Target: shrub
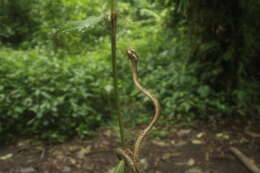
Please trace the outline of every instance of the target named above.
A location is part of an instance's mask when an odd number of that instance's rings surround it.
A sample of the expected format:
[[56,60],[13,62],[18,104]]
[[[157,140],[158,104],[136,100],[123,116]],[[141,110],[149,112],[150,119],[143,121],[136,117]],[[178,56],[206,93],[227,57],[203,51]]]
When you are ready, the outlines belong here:
[[6,51],[0,51],[0,104],[1,108],[0,113],[0,132],[1,136],[9,137],[13,135],[37,135],[44,138],[55,140],[63,140],[65,136],[77,135],[87,135],[105,119],[109,117],[103,116],[108,114],[109,109],[106,105],[108,101],[109,95],[104,89],[108,82],[107,77],[106,67],[103,62],[96,60],[94,64],[90,57],[86,57],[78,56],[59,59],[52,57],[48,57],[41,55],[36,51]]

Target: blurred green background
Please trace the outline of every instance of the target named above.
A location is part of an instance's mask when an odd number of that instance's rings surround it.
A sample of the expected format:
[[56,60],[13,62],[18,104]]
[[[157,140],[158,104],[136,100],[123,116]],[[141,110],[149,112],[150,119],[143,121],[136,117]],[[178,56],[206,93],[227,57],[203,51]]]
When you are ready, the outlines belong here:
[[[217,116],[259,116],[260,107],[259,103],[260,99],[260,33],[260,1],[256,0],[214,0],[210,1],[202,0],[195,1],[189,0],[120,0],[117,7],[118,13],[118,69],[120,104],[120,108],[124,116],[124,121],[136,124],[147,122],[153,110],[153,104],[137,90],[132,82],[129,62],[125,53],[126,48],[130,47],[136,49],[141,58],[139,66],[139,75],[143,85],[157,95],[162,105],[162,116],[166,123],[173,123],[177,121],[189,121]],[[116,118],[113,114],[113,95],[110,44],[111,31],[110,20],[110,0],[0,0],[0,139],[5,141],[21,136],[34,136],[51,141],[62,141],[73,136],[88,136],[97,128],[111,122]],[[91,16],[103,16],[102,22],[90,27],[72,27],[77,21],[86,19]]]

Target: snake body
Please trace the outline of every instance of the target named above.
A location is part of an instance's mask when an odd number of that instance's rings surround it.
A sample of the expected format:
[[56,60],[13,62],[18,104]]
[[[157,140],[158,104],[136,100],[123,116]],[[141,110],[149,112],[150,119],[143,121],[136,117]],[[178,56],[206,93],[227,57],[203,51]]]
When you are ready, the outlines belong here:
[[116,151],[127,163],[132,170],[137,173],[143,173],[143,172],[140,165],[140,156],[139,158],[140,149],[142,142],[146,135],[147,135],[158,120],[160,115],[160,106],[159,102],[155,96],[141,85],[138,79],[137,66],[139,58],[138,54],[132,49],[127,49],[127,53],[132,65],[131,65],[133,81],[138,89],[151,99],[155,107],[155,112],[153,117],[150,123],[149,124],[141,133],[137,138],[135,143],[134,146],[133,153],[131,150],[127,149],[128,150],[118,149]]

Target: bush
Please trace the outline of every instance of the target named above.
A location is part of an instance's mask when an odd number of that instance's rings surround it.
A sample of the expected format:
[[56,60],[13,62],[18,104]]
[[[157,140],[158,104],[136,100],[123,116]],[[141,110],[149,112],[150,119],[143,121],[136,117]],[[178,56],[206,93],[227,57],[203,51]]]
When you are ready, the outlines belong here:
[[[190,48],[186,46],[188,41],[183,38],[182,28],[178,31],[179,35],[178,36],[174,35],[171,38],[171,33],[161,30],[160,26],[138,26],[139,23],[135,22],[135,26],[131,26],[131,32],[125,32],[127,39],[124,46],[132,45],[131,47],[135,48],[140,56],[140,61],[138,65],[139,78],[144,87],[152,91],[159,98],[162,108],[161,113],[166,119],[192,121],[195,118],[206,118],[213,115],[228,115],[245,112],[248,108],[248,104],[242,104],[251,99],[251,95],[247,94],[250,88],[246,87],[242,90],[234,90],[233,99],[236,97],[237,92],[241,94],[240,98],[239,105],[230,104],[229,100],[230,93],[216,90],[211,85],[207,84],[197,76],[197,72],[201,67],[199,62],[191,62],[189,57],[190,53]],[[135,88],[130,75],[131,75],[129,63],[131,62],[125,60],[120,63],[121,67],[120,74],[122,78],[121,92],[123,96],[122,100],[125,104],[124,109],[126,111],[125,115],[131,120],[135,119],[140,122],[150,119],[152,114],[153,108],[152,102]],[[212,75],[212,73],[203,73],[206,75]],[[134,40],[128,38],[139,38]],[[138,29],[138,28],[142,27],[142,30]]]
[[[108,83],[105,63],[96,59],[95,63],[90,57],[86,57],[78,56],[59,59],[52,57],[48,57],[41,55],[36,51],[11,51],[5,50],[0,52],[0,104],[1,108],[0,113],[0,130],[1,138],[10,137],[13,135],[37,135],[43,138],[47,138],[53,140],[63,140],[65,136],[78,135],[87,135],[96,127],[100,125],[103,120],[109,118],[104,116],[109,113],[109,109],[107,105],[109,95],[104,88]],[[102,109],[99,108],[102,104]]]

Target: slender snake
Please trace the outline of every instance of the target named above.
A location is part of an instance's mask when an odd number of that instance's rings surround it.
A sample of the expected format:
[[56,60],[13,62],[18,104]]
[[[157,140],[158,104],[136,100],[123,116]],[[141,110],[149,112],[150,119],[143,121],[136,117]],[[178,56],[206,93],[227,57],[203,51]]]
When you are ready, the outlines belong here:
[[141,85],[138,79],[137,70],[137,66],[139,58],[138,54],[132,49],[128,48],[130,49],[127,49],[127,53],[132,65],[131,65],[133,81],[138,89],[151,99],[155,107],[155,112],[153,117],[150,123],[149,124],[141,133],[137,138],[135,143],[134,146],[133,152],[129,149],[117,149],[116,151],[120,158],[125,160],[129,167],[136,173],[143,173],[143,171],[140,165],[140,156],[139,158],[140,149],[142,142],[146,135],[147,135],[158,120],[160,115],[160,106],[159,102],[156,97]]

